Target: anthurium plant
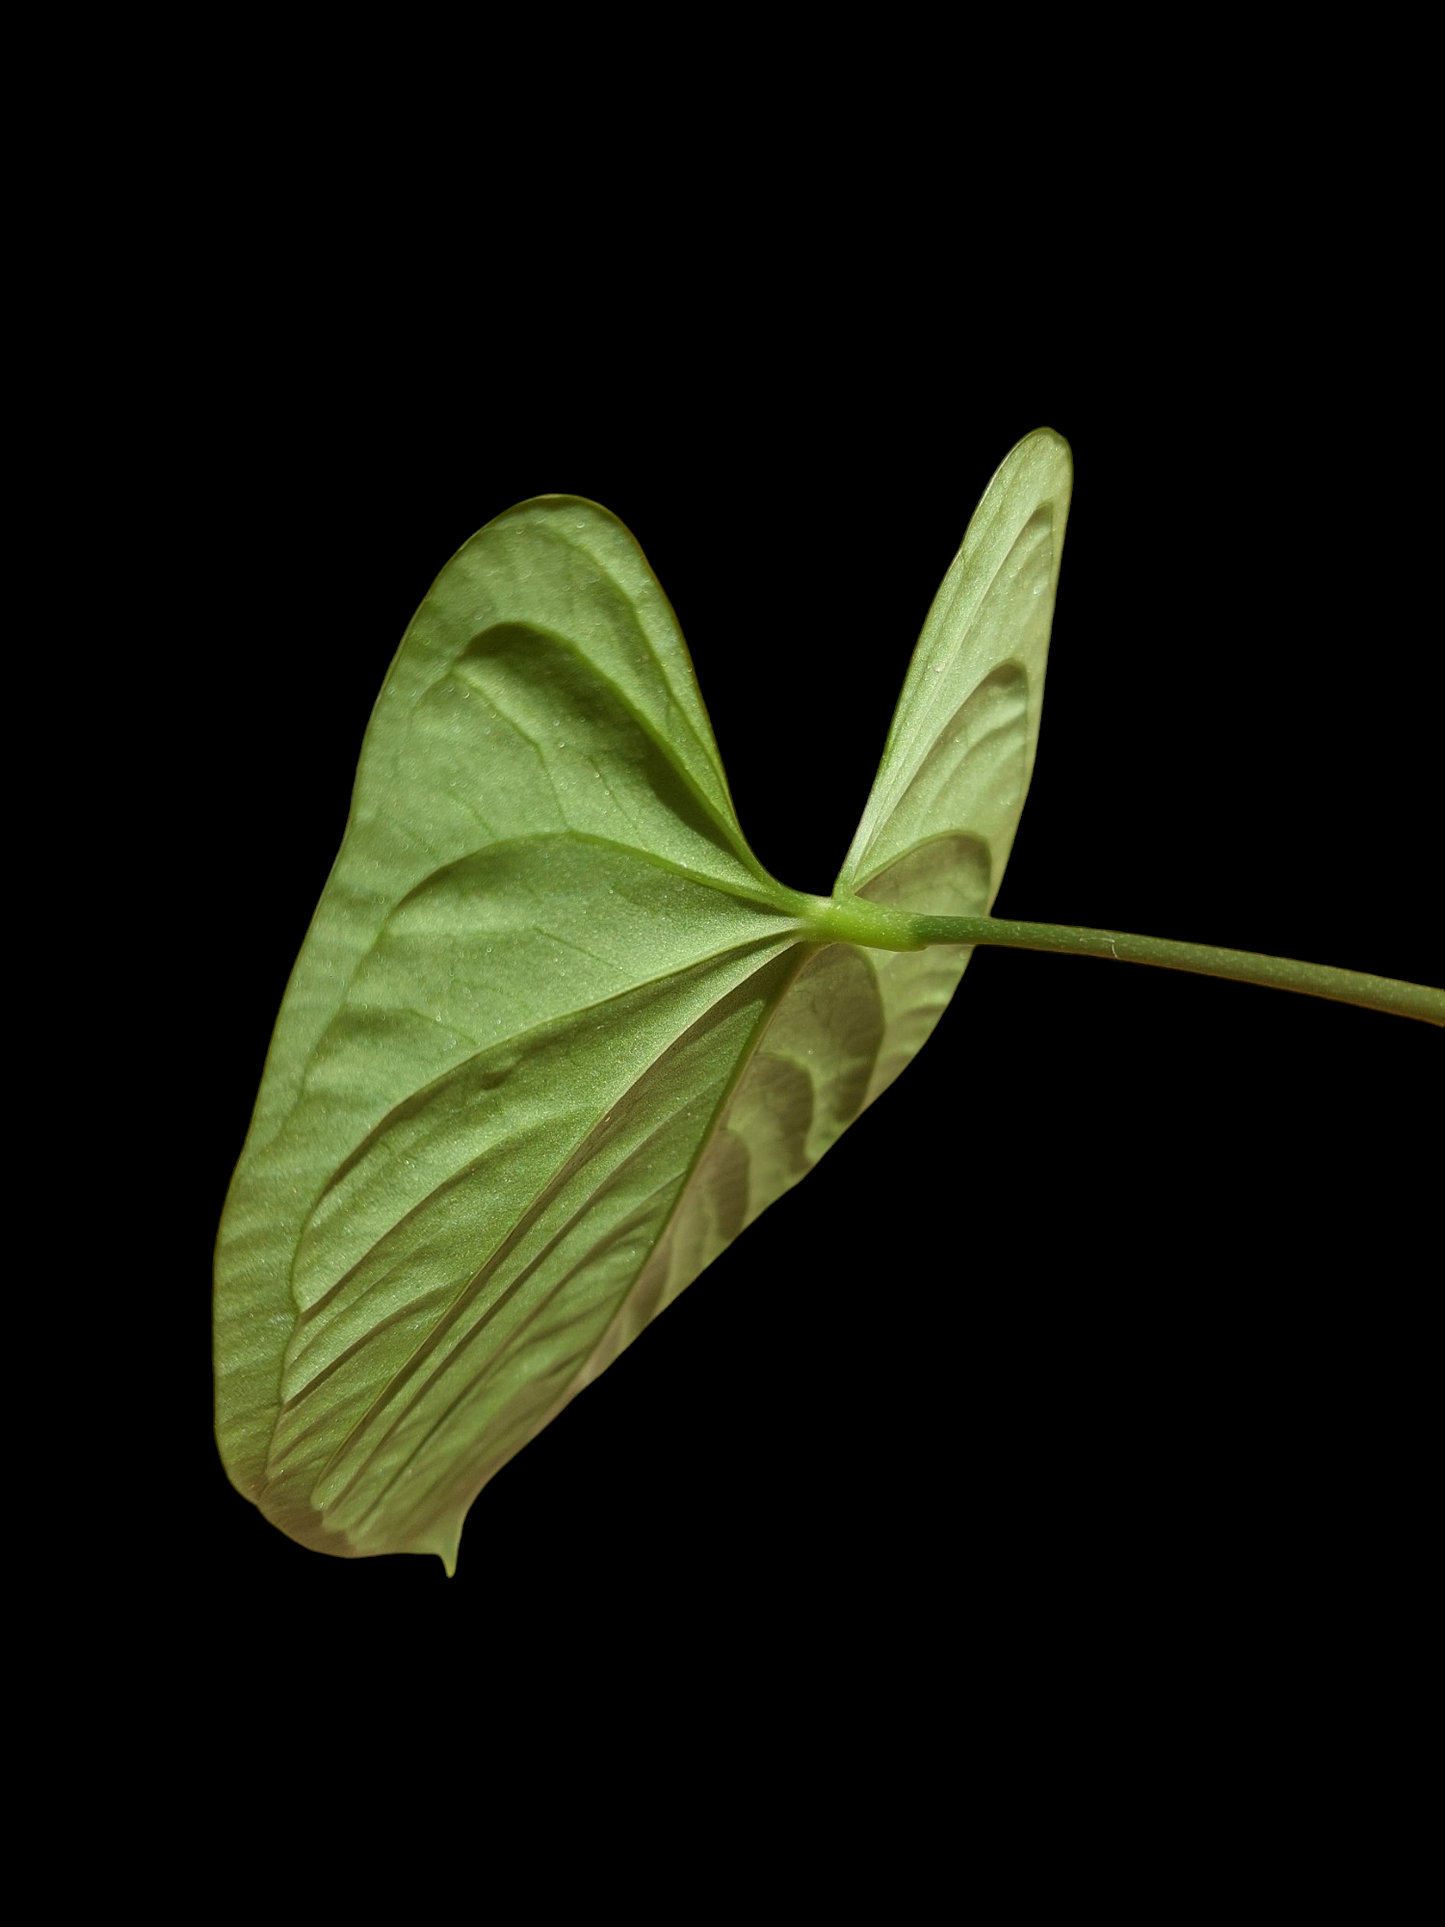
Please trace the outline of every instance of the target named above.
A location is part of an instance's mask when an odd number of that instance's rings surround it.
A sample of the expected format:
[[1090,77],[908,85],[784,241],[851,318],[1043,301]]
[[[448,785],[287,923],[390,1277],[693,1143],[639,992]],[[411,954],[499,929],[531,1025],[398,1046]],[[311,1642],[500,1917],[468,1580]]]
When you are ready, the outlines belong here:
[[437,1554],[452,1572],[467,1509],[487,1482],[884,1092],[928,1039],[978,944],[1060,951],[1225,976],[1445,1024],[1445,992],[1343,970],[1121,932],[995,920],[991,913],[1030,784],[1072,475],[1068,444],[1041,428],[1011,450],[989,485],[924,625],[865,809],[830,896],[802,894],[773,879],[744,840],[688,652],[668,602],[632,535],[605,509],[571,496],[539,497],[497,516],[448,561],[408,628],[377,701],[363,747],[346,834],[289,983],[217,1242],[215,1310],[216,1425],[230,1479],[287,1534],[315,1550],[351,1557],[402,1551]]

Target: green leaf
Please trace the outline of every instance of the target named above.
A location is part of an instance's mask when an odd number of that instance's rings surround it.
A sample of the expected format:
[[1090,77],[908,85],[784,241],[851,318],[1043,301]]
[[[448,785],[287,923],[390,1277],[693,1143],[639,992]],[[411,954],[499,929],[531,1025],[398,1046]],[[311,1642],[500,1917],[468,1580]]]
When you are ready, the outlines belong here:
[[1067,445],[1043,429],[1017,445],[993,479],[924,627],[868,804],[831,901],[791,892],[764,872],[744,841],[685,646],[665,597],[630,534],[602,508],[570,497],[543,497],[500,515],[451,558],[407,630],[367,729],[345,838],[290,981],[219,1235],[216,1269],[217,1433],[230,1477],[290,1536],[341,1556],[435,1551],[452,1570],[465,1511],[484,1483],[764,1209],[802,1176],[920,1048],[953,991],[970,952],[889,948],[888,909],[983,915],[996,894],[1032,771],[1070,476]]

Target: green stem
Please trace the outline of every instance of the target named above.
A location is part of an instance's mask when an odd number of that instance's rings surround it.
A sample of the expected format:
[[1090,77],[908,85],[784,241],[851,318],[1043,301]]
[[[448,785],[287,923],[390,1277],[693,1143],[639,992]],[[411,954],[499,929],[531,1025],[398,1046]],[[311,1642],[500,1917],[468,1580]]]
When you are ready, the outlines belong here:
[[1362,973],[1252,953],[1110,931],[984,918],[958,918],[908,915],[909,934],[921,945],[944,944],[995,945],[1088,955],[1123,962],[1147,964],[1301,992],[1445,1026],[1445,990]]

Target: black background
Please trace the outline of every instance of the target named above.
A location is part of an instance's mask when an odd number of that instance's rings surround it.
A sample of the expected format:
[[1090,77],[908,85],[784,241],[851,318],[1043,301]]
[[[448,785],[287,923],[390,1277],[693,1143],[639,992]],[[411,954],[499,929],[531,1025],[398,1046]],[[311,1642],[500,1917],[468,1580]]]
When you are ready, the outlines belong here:
[[1408,345],[1399,358],[1317,320],[1317,303],[1267,285],[1222,308],[1179,279],[1167,298],[1038,268],[1033,287],[910,292],[884,323],[854,313],[848,279],[786,297],[601,293],[606,320],[558,301],[461,303],[438,344],[414,315],[403,335],[332,291],[323,262],[299,299],[265,305],[256,353],[219,356],[209,380],[217,654],[197,669],[185,778],[224,866],[196,883],[200,948],[174,994],[191,1210],[177,1255],[194,1309],[182,1400],[198,1581],[218,1637],[268,1616],[465,1629],[502,1620],[518,1643],[597,1638],[625,1665],[628,1634],[732,1624],[805,1655],[817,1636],[885,1642],[905,1667],[963,1631],[987,1672],[1042,1667],[1061,1694],[1180,1665],[1204,1699],[1248,1668],[1299,1710],[1349,1614],[1387,1667],[1386,1621],[1411,1609],[1427,1241],[1436,1202],[1420,1113],[1439,1076],[1438,1033],[1399,1019],[1226,983],[1047,955],[978,953],[937,1036],[889,1094],[480,1496],[451,1582],[432,1559],[329,1560],[289,1543],[229,1487],[208,1437],[205,1270],[286,977],[341,834],[360,734],[400,633],[439,567],[476,526],[532,493],[574,491],[612,508],[637,536],[682,622],[747,835],[784,882],[826,891],[862,807],[918,628],[990,473],[1018,435],[1046,422],[1072,441],[1077,471],[1036,774],[998,912],[1163,934],[1435,981],[1435,588],[1419,535],[1431,454],[1415,426]]

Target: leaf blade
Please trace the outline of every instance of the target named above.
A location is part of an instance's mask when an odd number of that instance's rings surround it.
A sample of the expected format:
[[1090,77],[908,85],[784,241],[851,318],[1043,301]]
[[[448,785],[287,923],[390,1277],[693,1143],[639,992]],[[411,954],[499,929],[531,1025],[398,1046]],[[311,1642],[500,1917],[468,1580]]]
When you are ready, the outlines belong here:
[[[604,509],[561,496],[520,505],[484,528],[444,568],[404,636],[367,730],[346,835],[290,983],[216,1248],[217,1433],[232,1481],[303,1544],[353,1557],[391,1550],[436,1551],[452,1568],[464,1513],[480,1487],[772,1201],[797,1182],[918,1049],[947,1002],[967,954],[866,952],[810,930],[809,903],[763,872],[742,835],[680,630],[635,541]],[[991,898],[1022,799],[1018,743],[1032,756],[1028,701],[1009,700],[1000,622],[1032,585],[996,502],[972,548],[972,526],[915,655],[878,781],[839,884],[883,902],[971,914]],[[921,687],[942,634],[963,668]],[[984,639],[947,628],[973,605],[994,612]],[[1040,464],[1016,461],[1005,507],[1018,519],[1018,490]],[[975,595],[983,555],[1009,592]],[[1042,680],[1042,655],[1031,637],[1022,674]]]

